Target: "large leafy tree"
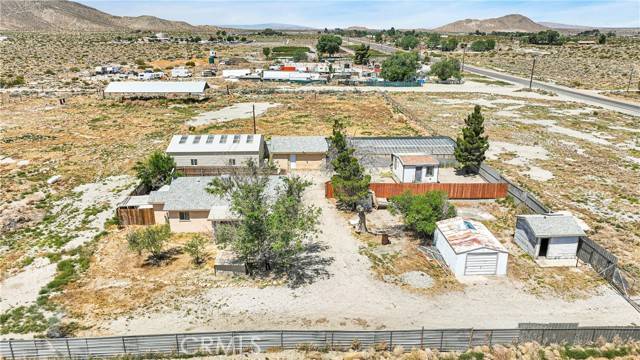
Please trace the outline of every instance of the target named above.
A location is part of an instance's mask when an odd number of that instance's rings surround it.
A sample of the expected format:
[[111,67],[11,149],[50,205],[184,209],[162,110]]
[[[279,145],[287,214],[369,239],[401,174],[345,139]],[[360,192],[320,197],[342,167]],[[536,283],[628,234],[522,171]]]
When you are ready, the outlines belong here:
[[248,165],[251,171],[249,175],[226,178],[215,178],[209,185],[208,192],[229,198],[231,205],[231,211],[239,217],[238,225],[223,225],[217,229],[217,242],[230,247],[241,259],[249,264],[260,264],[266,271],[275,267],[287,269],[292,266],[297,255],[304,251],[304,242],[313,239],[317,234],[320,209],[312,205],[305,205],[302,201],[302,193],[311,184],[298,177],[284,178],[283,184],[276,189],[270,189],[269,177],[259,170],[251,161]]
[[396,52],[382,63],[381,77],[388,81],[407,81],[415,79],[417,70],[419,66],[418,61],[418,54],[414,52],[410,52],[406,53]]
[[356,64],[361,65],[365,65],[369,63],[370,52],[370,46],[362,44],[355,49],[354,62]]
[[344,132],[344,126],[339,120],[335,120],[333,128],[333,135],[329,138],[331,145],[331,151],[333,159],[331,163],[336,173],[332,178],[332,184],[334,188],[335,195],[341,207],[350,210],[355,210],[357,205],[367,197],[371,178],[370,176],[364,173],[364,169],[353,155],[354,149],[348,146]]
[[449,58],[440,61],[432,65],[429,74],[437,76],[442,82],[450,78],[461,79],[460,67],[460,63],[457,59],[453,58]]
[[447,193],[442,191],[433,191],[423,194],[415,195],[407,191],[400,195],[390,198],[392,211],[397,211],[401,213],[406,226],[420,237],[424,239],[432,239],[436,226],[436,222],[442,220],[454,217],[456,216],[456,210],[454,206],[449,203]]
[[458,44],[458,40],[454,38],[449,38],[445,39],[442,39],[440,43],[441,50],[444,51],[453,51],[457,48]]
[[171,183],[169,182],[178,175],[175,170],[176,164],[173,158],[167,154],[161,151],[155,151],[143,161],[137,162],[134,168],[141,183],[152,190],[156,190],[162,186]]
[[462,136],[459,136],[456,141],[455,157],[458,162],[458,168],[466,173],[472,173],[477,172],[481,164],[485,159],[485,153],[489,147],[488,136],[484,136],[484,118],[481,112],[480,106],[476,105],[473,112],[465,118],[465,126],[462,130]]
[[340,51],[340,46],[342,43],[342,39],[340,36],[332,35],[322,35],[318,40],[316,47],[317,51],[321,54],[328,54],[331,56],[336,53]]
[[409,34],[408,35],[404,35],[398,42],[398,46],[399,46],[403,49],[407,50],[411,50],[417,47],[419,43],[419,41],[415,35]]

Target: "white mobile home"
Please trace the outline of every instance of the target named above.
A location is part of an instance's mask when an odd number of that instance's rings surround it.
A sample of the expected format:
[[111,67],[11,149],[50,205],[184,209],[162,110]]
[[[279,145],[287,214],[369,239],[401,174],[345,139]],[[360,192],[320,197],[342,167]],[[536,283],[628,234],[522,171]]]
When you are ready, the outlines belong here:
[[192,75],[191,71],[188,70],[188,69],[181,67],[177,68],[175,68],[171,70],[171,76],[174,77],[180,78],[191,77]]
[[252,160],[257,166],[261,165],[266,155],[266,146],[262,135],[258,134],[204,134],[200,135],[177,135],[173,136],[165,152],[174,158],[177,167],[180,171],[195,168],[236,167],[242,167],[246,166],[247,161]]
[[456,217],[436,222],[437,226],[434,236],[435,245],[446,263],[456,277],[461,277],[473,275],[492,275],[505,276],[507,271],[508,251],[482,223],[475,221]]
[[439,162],[431,156],[419,154],[418,155],[404,154],[392,154],[392,167],[393,173],[397,181],[401,183],[434,183],[438,182]]
[[105,96],[134,97],[187,97],[196,96],[200,97],[205,95],[205,92],[209,87],[206,81],[153,81],[149,82],[131,81],[117,81],[108,84],[104,91]]
[[565,214],[547,214],[545,215],[521,215],[517,217],[514,239],[517,244],[532,257],[536,260],[544,260],[544,265],[576,265],[571,261],[567,262],[566,260],[576,259],[580,238],[586,236],[585,232],[573,216]]

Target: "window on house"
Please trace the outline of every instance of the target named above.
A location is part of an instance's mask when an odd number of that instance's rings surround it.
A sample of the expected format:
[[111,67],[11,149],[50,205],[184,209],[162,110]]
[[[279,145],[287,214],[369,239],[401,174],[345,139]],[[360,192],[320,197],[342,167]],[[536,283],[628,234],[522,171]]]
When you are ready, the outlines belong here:
[[434,172],[434,168],[432,167],[426,167],[426,176],[433,176]]
[[198,165],[198,160],[196,159],[191,159],[190,162],[192,166],[194,166]]
[[188,138],[188,136],[184,135],[182,136],[181,137],[179,141],[179,144],[183,144],[186,143],[186,142]]
[[222,144],[227,142],[227,135],[221,135],[219,142],[220,143]]
[[189,212],[179,212],[179,220],[182,221],[190,221],[190,216]]
[[206,140],[206,144],[210,144],[213,143],[214,139],[214,135],[208,135]]
[[229,159],[229,165],[231,166],[235,166],[236,164],[236,160],[234,159]]
[[199,143],[201,139],[201,135],[196,135],[198,136],[195,136],[193,140],[193,144],[197,144]]
[[234,135],[233,139],[233,143],[236,144],[240,143],[240,135]]
[[253,143],[254,137],[253,135],[247,135],[246,142],[249,143]]

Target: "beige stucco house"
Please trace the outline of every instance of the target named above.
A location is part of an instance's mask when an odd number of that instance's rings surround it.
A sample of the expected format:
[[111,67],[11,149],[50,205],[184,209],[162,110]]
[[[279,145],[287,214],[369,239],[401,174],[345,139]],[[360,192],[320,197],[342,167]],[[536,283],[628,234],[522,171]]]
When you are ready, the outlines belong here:
[[284,171],[299,170],[318,170],[325,167],[328,148],[327,140],[321,136],[274,136],[267,142],[267,146],[270,160],[280,169]]

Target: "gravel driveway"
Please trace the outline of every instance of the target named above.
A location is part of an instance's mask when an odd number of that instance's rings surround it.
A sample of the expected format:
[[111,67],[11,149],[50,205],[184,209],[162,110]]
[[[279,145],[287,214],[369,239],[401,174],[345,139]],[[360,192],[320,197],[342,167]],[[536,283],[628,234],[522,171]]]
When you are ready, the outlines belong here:
[[211,289],[196,297],[180,299],[181,306],[156,312],[115,319],[96,332],[103,334],[131,334],[215,330],[282,329],[383,329],[457,327],[496,328],[516,327],[519,322],[578,322],[583,325],[627,325],[640,322],[640,315],[610,288],[603,287],[599,295],[587,299],[568,302],[554,297],[542,298],[523,292],[520,285],[508,279],[479,279],[467,285],[464,292],[453,292],[435,296],[415,294],[375,279],[371,273],[369,259],[358,253],[360,243],[351,236],[348,224],[331,203],[326,200],[320,176],[314,176],[316,183],[306,197],[322,208],[321,228],[323,232],[319,239],[328,246],[321,256],[334,258],[326,268],[328,275],[317,279],[313,283],[294,289],[287,287],[234,287]]

